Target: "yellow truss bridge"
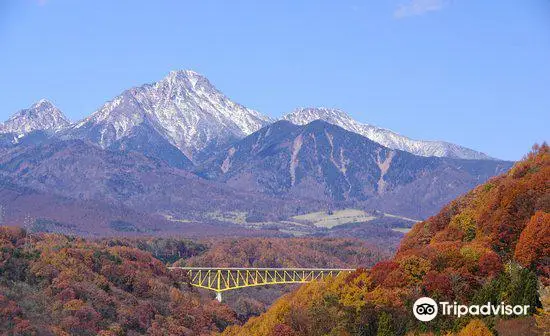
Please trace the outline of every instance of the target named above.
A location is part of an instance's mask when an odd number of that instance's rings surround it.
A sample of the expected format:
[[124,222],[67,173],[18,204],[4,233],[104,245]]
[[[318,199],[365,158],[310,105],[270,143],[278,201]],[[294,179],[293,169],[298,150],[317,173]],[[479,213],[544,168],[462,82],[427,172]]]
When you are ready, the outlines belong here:
[[199,288],[215,291],[217,300],[221,302],[222,298],[221,293],[225,291],[248,287],[279,284],[305,283],[330,277],[335,277],[343,273],[351,273],[356,269],[331,269],[309,268],[220,268],[198,267],[168,267],[171,271],[182,277],[183,282]]

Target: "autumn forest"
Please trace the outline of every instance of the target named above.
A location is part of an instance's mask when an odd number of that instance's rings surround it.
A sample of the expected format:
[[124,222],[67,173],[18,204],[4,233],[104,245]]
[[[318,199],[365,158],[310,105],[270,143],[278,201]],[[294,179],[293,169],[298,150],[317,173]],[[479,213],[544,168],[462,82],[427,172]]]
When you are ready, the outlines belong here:
[[[429,335],[436,334],[479,335],[513,335],[542,333],[550,324],[548,309],[550,275],[550,148],[546,145],[537,146],[508,172],[492,179],[448,204],[435,216],[415,225],[402,241],[394,257],[388,249],[351,238],[226,238],[199,240],[154,237],[86,239],[68,235],[27,232],[24,228],[0,227],[0,330],[9,335],[204,335],[220,333],[224,335]],[[304,285],[258,290],[230,297],[227,302],[219,303],[210,295],[184,284],[167,270],[167,265],[200,266],[305,267],[313,264],[319,267],[359,267],[350,275]],[[529,316],[516,319],[489,317],[481,319],[440,317],[429,323],[421,323],[410,314],[412,302],[424,294],[434,298],[468,303],[505,302],[530,305]]]

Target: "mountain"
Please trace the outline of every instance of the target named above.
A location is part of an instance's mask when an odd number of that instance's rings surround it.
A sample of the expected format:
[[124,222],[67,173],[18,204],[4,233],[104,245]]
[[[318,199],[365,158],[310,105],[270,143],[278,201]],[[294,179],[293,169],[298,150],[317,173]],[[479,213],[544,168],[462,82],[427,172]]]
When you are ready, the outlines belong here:
[[[116,202],[124,207],[164,215],[168,213],[187,216],[216,211],[244,211],[247,218],[279,219],[302,210],[314,210],[313,205],[338,203],[389,212],[415,218],[428,216],[453,197],[509,167],[511,163],[495,160],[457,160],[446,158],[416,156],[406,152],[390,149],[359,134],[361,125],[337,110],[303,109],[285,117],[295,123],[281,121],[274,123],[267,117],[229,100],[204,77],[191,70],[172,72],[160,81],[127,90],[78,123],[70,124],[60,111],[47,101],[42,100],[28,109],[19,112],[2,125],[0,137],[0,173],[9,182],[47,194],[55,194],[73,199]],[[326,119],[330,122],[314,122],[303,125],[309,119]],[[211,181],[198,177],[190,172],[195,172]],[[268,210],[275,203],[279,204],[275,210]],[[344,126],[348,131],[330,123]]]
[[[234,189],[222,183],[203,179],[188,171],[171,166],[164,161],[135,152],[116,151],[106,150],[94,144],[80,140],[65,140],[25,144],[0,149],[0,180],[51,197],[49,211],[45,206],[42,213],[34,212],[33,217],[55,218],[65,221],[73,220],[72,224],[80,224],[91,220],[81,221],[76,214],[63,218],[58,217],[53,209],[63,212],[67,202],[90,202],[90,207],[98,201],[102,205],[108,204],[112,208],[104,218],[98,219],[98,227],[102,228],[99,233],[104,233],[103,227],[108,227],[110,219],[115,218],[117,208],[121,218],[126,217],[133,220],[135,216],[125,216],[129,211],[162,217],[163,221],[157,221],[160,230],[165,231],[175,229],[165,225],[166,219],[178,225],[180,231],[194,230],[194,223],[205,223],[203,232],[212,232],[207,224],[224,224],[223,229],[217,228],[218,233],[229,230],[226,221],[216,218],[215,213],[241,212],[247,214],[256,213],[269,220],[296,214],[296,209],[301,207],[305,211],[311,211],[321,205],[310,201],[277,199],[264,195]],[[35,204],[31,201],[17,203],[17,193],[11,193],[5,197],[11,212],[23,213]],[[150,226],[145,226],[143,230],[150,230]],[[242,225],[238,230],[245,231]],[[144,221],[134,223],[138,226]]]
[[208,162],[198,173],[208,178],[223,182],[235,188],[252,192],[259,192],[280,197],[292,197],[324,201],[349,203],[366,202],[371,205],[376,204],[376,208],[396,211],[400,214],[417,218],[431,215],[438,208],[458,195],[511,167],[511,162],[491,160],[466,160],[418,156],[402,151],[389,149],[365,137],[321,120],[317,120],[302,126],[285,121],[279,121],[258,131],[230,146],[227,150]]
[[69,121],[60,110],[47,100],[43,99],[28,108],[19,111],[2,124],[0,126],[0,133],[13,133],[17,136],[21,136],[36,131],[46,131],[52,133],[59,131],[67,127],[70,123]]
[[366,124],[361,123],[353,119],[346,113],[338,109],[322,108],[300,108],[282,117],[286,120],[298,125],[304,125],[316,120],[323,120],[364,136],[388,148],[402,150],[416,155],[425,156],[446,157],[464,159],[489,160],[493,159],[486,154],[447,142],[437,141],[414,140],[396,133],[389,130]]
[[158,158],[163,160],[171,166],[183,169],[190,169],[194,166],[193,162],[176,147],[167,140],[150,125],[144,123],[144,124],[134,127],[127,136],[119,139],[110,144],[108,148],[110,150],[118,150],[124,152],[137,152],[145,155],[149,157]]
[[[392,259],[378,263],[370,270],[360,269],[350,275],[306,284],[276,302],[264,315],[250,320],[242,327],[237,326],[228,328],[224,335],[374,335],[420,335],[449,334],[460,331],[459,335],[547,335],[550,319],[548,308],[538,310],[541,306],[540,296],[550,289],[550,269],[548,265],[550,236],[550,148],[545,144],[536,148],[509,171],[477,187],[443,207],[437,215],[415,225],[402,242],[398,252]],[[418,321],[411,312],[416,299],[427,296],[437,301],[456,302],[461,305],[485,305],[489,302],[495,306],[502,304],[528,306],[527,315],[497,316],[470,315],[459,318],[451,314],[440,314],[428,323]]]
[[[154,137],[157,144],[162,141],[180,151],[190,160],[195,161],[203,151],[221,146],[254,132],[270,122],[269,118],[230,100],[214,87],[206,78],[195,72],[187,70],[185,71],[174,71],[160,81],[127,90],[104,105],[89,117],[74,125],[66,134],[65,138],[90,140],[104,148],[119,149],[129,144],[135,148],[145,139]],[[154,154],[154,149],[148,148],[150,154]],[[170,155],[175,155],[170,147]]]
[[[89,141],[111,150],[136,151],[152,157],[163,159],[175,167],[189,169],[194,165],[199,165],[217,151],[273,122],[270,118],[230,100],[212,85],[207,78],[192,70],[173,71],[160,81],[126,90],[88,117],[72,126],[59,110],[48,101],[42,100],[27,109],[18,112],[0,127],[0,133],[15,133],[10,142],[16,142],[17,138],[34,131],[45,131],[49,134],[55,133],[63,139],[79,139]],[[367,137],[376,142],[390,148],[406,151],[416,155],[470,159],[493,159],[485,154],[446,142],[413,140],[388,130],[357,122],[340,110],[321,108],[300,108],[282,118],[300,126],[319,119]]]
[[[40,191],[14,183],[5,177],[0,177],[0,221],[3,225],[24,226],[29,230],[35,232],[54,232],[84,236],[100,236],[121,234],[130,235],[140,233],[148,233],[155,232],[155,226],[167,231],[174,230],[174,224],[164,218],[123,206],[97,200],[85,200],[66,197],[46,191]],[[189,232],[200,232],[195,223],[190,223]],[[200,224],[200,230],[205,230],[204,226]]]

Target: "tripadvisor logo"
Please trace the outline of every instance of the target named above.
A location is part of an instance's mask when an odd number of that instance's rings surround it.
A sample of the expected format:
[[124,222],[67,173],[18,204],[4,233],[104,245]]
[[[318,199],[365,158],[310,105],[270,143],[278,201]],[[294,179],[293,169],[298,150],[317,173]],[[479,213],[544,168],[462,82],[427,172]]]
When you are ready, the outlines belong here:
[[432,299],[428,297],[424,297],[417,299],[413,306],[413,312],[416,318],[421,321],[425,322],[430,321],[436,317],[438,312],[438,307],[436,302]]
[[413,313],[418,320],[425,322],[433,320],[437,315],[439,310],[438,305],[441,309],[441,315],[454,316],[459,318],[466,315],[470,315],[475,316],[482,315],[486,316],[491,315],[527,315],[530,305],[507,305],[502,302],[498,305],[495,305],[489,302],[482,305],[461,305],[456,302],[439,302],[439,304],[428,296],[417,299],[413,306]]

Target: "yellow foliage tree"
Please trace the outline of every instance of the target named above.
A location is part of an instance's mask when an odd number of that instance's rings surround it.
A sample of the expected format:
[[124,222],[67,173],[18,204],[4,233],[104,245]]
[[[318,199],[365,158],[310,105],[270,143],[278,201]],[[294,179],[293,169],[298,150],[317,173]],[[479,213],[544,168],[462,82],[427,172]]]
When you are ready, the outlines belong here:
[[481,319],[474,319],[467,324],[458,334],[458,336],[492,336],[493,334]]

